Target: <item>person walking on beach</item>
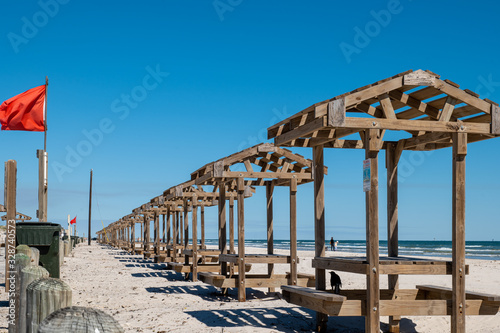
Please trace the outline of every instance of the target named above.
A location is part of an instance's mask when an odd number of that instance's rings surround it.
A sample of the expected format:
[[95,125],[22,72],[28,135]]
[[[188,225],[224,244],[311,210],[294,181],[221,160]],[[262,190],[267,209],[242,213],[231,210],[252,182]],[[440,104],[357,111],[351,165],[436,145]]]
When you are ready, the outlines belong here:
[[339,241],[335,241],[334,244],[334,251],[337,251],[337,248]]
[[332,236],[330,242],[331,250],[334,251],[334,245],[335,241],[334,240]]

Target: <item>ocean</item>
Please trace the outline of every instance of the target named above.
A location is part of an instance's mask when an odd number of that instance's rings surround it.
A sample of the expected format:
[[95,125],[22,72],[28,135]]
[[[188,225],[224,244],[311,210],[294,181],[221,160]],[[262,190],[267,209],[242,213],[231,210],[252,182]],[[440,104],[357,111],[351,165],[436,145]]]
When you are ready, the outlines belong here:
[[[422,256],[447,257],[451,258],[452,254],[452,241],[411,241],[399,240],[399,256]],[[500,241],[466,241],[466,258],[472,259],[495,260],[500,260]],[[365,240],[339,240],[337,252],[350,252],[366,254]],[[305,250],[314,251],[314,240],[298,240],[297,246],[298,250]],[[245,240],[245,246],[253,247],[267,248],[267,240]],[[274,240],[274,248],[279,249],[289,249],[290,243],[288,240]],[[387,241],[379,241],[379,250],[381,255],[387,255]],[[217,246],[218,240],[214,239],[206,240],[206,244]],[[328,247],[327,254],[330,253],[329,246],[330,241],[326,239],[325,243]]]

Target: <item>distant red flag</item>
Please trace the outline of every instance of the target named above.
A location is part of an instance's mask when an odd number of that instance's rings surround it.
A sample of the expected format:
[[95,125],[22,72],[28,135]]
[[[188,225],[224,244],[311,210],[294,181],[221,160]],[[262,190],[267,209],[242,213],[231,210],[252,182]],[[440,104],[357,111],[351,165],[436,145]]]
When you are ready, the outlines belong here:
[[70,224],[76,224],[76,215],[75,218],[73,218],[70,222]]
[[46,85],[42,85],[31,89],[9,99],[3,102],[0,107],[0,122],[2,130],[40,131],[45,131],[44,120],[44,106]]

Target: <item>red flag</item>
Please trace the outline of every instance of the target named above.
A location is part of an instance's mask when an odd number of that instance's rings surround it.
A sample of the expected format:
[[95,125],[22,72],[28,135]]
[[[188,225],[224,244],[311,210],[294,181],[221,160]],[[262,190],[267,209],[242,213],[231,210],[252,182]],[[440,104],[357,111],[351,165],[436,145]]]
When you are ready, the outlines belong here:
[[2,130],[42,131],[45,131],[44,118],[44,106],[46,85],[43,85],[24,92],[3,102],[0,107],[0,122]]
[[70,224],[76,224],[76,215],[75,218],[73,218],[70,222]]

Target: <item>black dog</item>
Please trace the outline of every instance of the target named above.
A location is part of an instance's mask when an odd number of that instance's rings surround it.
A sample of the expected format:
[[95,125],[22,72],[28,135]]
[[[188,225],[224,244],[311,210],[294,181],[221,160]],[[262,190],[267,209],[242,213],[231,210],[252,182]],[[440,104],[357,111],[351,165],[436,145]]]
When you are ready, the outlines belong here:
[[335,294],[340,294],[340,286],[342,286],[342,283],[340,277],[333,271],[332,271],[330,272],[331,276],[330,280],[332,289],[332,291],[333,289]]

